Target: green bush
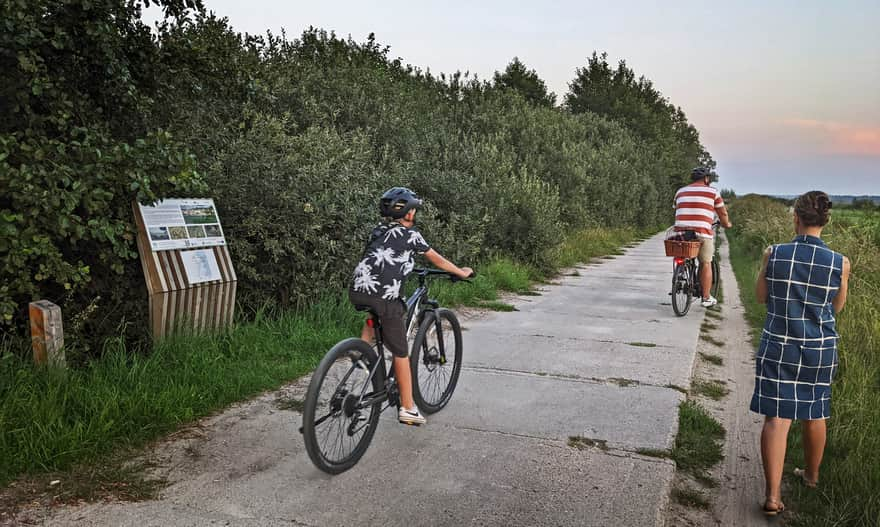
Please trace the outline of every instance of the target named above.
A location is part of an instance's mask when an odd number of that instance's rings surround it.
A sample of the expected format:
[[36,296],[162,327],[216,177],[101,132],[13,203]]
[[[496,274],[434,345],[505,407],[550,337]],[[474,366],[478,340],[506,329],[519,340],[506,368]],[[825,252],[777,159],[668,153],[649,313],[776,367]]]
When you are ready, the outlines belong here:
[[[639,95],[620,101],[639,101],[637,111],[652,111],[652,134],[631,131],[632,112],[616,112],[588,100],[572,111],[536,102],[500,76],[495,85],[457,74],[435,76],[390,58],[389,51],[371,36],[361,43],[314,29],[296,38],[243,35],[188,0],[162,0],[170,15],[154,35],[140,22],[138,3],[115,0],[61,2],[40,0],[32,6],[19,2],[2,4],[8,30],[0,35],[0,60],[11,73],[0,81],[3,102],[0,129],[0,267],[4,277],[0,300],[5,331],[24,324],[23,307],[31,298],[46,297],[78,316],[75,326],[99,340],[128,320],[131,333],[145,328],[145,290],[134,246],[130,202],[169,197],[214,197],[239,277],[239,312],[251,313],[264,304],[295,307],[323,291],[344,286],[370,228],[378,219],[375,200],[387,186],[410,185],[428,202],[418,221],[428,240],[440,252],[465,265],[502,257],[548,269],[555,249],[569,233],[586,228],[651,227],[671,221],[671,198],[686,171],[706,154],[682,113],[665,103],[643,104],[658,93],[632,83],[617,89]],[[176,18],[194,6],[193,16]],[[532,71],[528,82],[539,85]]]
[[[107,334],[132,312],[131,291],[143,291],[133,280],[137,264],[131,204],[135,199],[145,202],[176,193],[190,194],[200,191],[194,158],[164,129],[149,122],[148,112],[156,47],[147,28],[139,22],[139,8],[132,3],[111,0],[61,2],[42,0],[31,2],[4,2],[0,8],[4,29],[0,33],[0,65],[4,73],[0,82],[0,265],[3,280],[0,289],[0,326],[5,330],[25,322],[27,302],[41,296],[62,304],[67,312],[82,312],[89,305],[97,315],[81,328],[83,333]],[[157,3],[176,14],[196,4],[179,0],[161,0]],[[143,295],[139,295],[140,312],[144,310]]]

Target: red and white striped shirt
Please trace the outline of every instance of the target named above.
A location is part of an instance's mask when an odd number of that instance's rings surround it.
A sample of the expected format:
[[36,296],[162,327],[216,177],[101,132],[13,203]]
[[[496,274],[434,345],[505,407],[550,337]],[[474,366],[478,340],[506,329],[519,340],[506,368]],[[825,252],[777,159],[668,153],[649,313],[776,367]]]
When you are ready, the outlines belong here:
[[724,202],[718,190],[701,182],[697,182],[679,189],[675,197],[676,216],[675,221],[675,230],[679,232],[690,230],[695,232],[698,236],[712,238],[714,234],[712,228],[716,215],[716,210],[724,206]]

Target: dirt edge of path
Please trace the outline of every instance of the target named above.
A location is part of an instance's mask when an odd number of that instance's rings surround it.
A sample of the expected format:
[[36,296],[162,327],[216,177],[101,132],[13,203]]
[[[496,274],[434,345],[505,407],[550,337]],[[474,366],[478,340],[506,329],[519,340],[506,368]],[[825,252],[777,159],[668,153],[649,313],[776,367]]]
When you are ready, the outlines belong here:
[[[748,410],[754,384],[754,368],[753,351],[750,341],[750,329],[745,319],[738,286],[730,264],[728,243],[725,237],[720,252],[724,301],[720,309],[721,317],[707,317],[703,319],[716,327],[703,331],[710,339],[700,339],[697,348],[693,381],[719,381],[730,391],[718,401],[691,392],[689,398],[696,401],[724,426],[726,435],[723,447],[724,459],[710,470],[709,476],[717,485],[711,488],[678,471],[672,489],[690,489],[698,492],[707,502],[708,507],[686,506],[671,498],[665,523],[668,527],[717,525],[742,527],[767,526],[767,520],[760,510],[764,488],[760,452],[761,417]],[[711,341],[721,342],[724,346],[718,346]],[[717,358],[723,361],[720,365]]]

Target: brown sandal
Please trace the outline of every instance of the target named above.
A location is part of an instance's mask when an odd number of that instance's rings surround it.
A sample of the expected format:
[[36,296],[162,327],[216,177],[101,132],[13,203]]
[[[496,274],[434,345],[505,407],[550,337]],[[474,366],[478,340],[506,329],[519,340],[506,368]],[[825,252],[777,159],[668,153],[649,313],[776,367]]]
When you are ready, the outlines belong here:
[[768,516],[774,516],[784,513],[785,507],[782,502],[772,498],[767,498],[763,507],[763,513]]
[[806,478],[806,470],[799,468],[795,468],[793,472],[795,476],[799,477],[804,485],[809,488],[816,488],[818,484],[818,481],[812,481]]

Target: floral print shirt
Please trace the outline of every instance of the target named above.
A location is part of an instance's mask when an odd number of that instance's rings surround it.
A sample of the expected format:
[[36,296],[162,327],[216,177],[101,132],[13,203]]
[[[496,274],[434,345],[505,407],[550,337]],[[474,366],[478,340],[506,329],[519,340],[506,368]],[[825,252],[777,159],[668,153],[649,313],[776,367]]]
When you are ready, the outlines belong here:
[[398,300],[401,295],[400,289],[407,275],[411,273],[414,267],[414,256],[429,251],[430,247],[418,231],[394,222],[381,224],[373,230],[362,259],[354,271],[352,290],[358,292],[388,300]]

